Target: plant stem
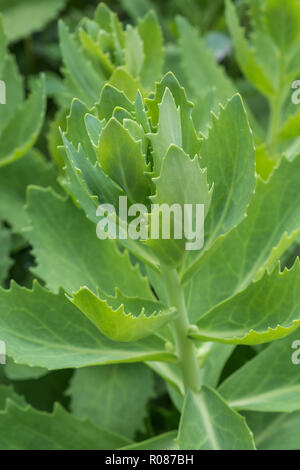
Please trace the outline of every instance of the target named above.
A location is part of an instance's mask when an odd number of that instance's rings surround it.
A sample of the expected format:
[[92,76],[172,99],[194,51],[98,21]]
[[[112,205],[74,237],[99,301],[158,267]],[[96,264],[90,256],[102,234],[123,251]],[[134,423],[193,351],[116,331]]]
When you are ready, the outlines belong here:
[[196,353],[196,349],[192,341],[187,336],[188,330],[190,325],[186,308],[183,288],[180,284],[179,278],[176,270],[167,270],[163,272],[168,295],[169,305],[176,308],[178,313],[176,318],[173,322],[177,351],[181,365],[184,383],[185,387],[197,391],[201,388],[201,376]]
[[276,152],[277,142],[277,135],[280,124],[280,119],[282,104],[282,95],[279,95],[279,96],[275,98],[271,104],[271,113],[269,129],[268,134],[268,143],[271,157],[274,157]]
[[276,157],[276,152],[278,140],[278,133],[280,126],[280,122],[282,107],[286,97],[286,85],[284,81],[285,65],[285,60],[283,55],[281,53],[280,61],[279,74],[279,78],[277,92],[275,96],[270,103],[270,120],[267,141],[269,148],[271,158]]

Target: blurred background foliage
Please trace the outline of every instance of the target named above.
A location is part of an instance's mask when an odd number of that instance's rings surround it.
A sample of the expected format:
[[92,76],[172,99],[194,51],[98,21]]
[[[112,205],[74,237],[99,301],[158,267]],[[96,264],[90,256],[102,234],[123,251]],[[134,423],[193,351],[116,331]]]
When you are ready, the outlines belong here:
[[[41,134],[37,146],[43,153],[47,153],[48,147],[46,136],[51,122],[57,109],[54,98],[58,96],[63,90],[61,71],[61,54],[58,33],[58,19],[62,18],[72,32],[84,16],[91,19],[99,2],[99,0],[0,0],[0,11],[3,17],[4,28],[11,53],[16,57],[20,72],[25,78],[25,86],[29,86],[35,76],[41,72],[45,73],[46,79],[46,89],[48,100],[48,110],[43,132]],[[247,81],[243,79],[233,58],[231,41],[227,30],[224,12],[224,0],[105,0],[104,2],[118,15],[121,22],[125,25],[129,23],[136,24],[137,19],[152,9],[156,12],[162,29],[165,41],[165,71],[173,70],[183,86],[189,91],[189,84],[184,75],[179,58],[177,45],[179,33],[176,19],[179,15],[184,17],[198,32],[204,39],[207,46],[213,53],[217,61],[226,67],[227,73],[240,81],[239,85],[245,95],[247,95],[261,115],[265,111],[264,100],[258,99],[257,95]],[[236,4],[242,13],[247,0],[238,0]]]
[[[98,0],[38,0],[0,0],[0,10],[4,19],[4,27],[11,50],[17,57],[21,72],[27,76],[46,70],[50,72],[59,73],[61,58],[58,41],[57,22],[58,17],[63,19],[72,30],[84,16],[91,18],[98,4]],[[230,55],[231,49],[231,43],[228,36],[224,14],[224,4],[223,0],[106,0],[105,3],[116,13],[124,24],[131,23],[136,23],[137,19],[152,9],[156,12],[163,30],[164,36],[167,43],[175,44],[177,36],[176,15],[183,15],[191,25],[195,26],[205,39],[208,46],[213,50],[218,61],[222,61]],[[241,10],[246,0],[241,0],[237,4]]]

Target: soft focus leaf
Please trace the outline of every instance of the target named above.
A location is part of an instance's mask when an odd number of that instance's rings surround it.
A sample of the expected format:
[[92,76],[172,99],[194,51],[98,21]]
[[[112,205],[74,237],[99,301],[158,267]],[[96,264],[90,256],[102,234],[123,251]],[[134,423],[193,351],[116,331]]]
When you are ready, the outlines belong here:
[[72,379],[68,392],[71,398],[71,408],[73,413],[81,418],[85,417],[98,426],[126,437],[133,440],[136,431],[144,430],[144,422],[147,412],[146,408],[148,400],[154,395],[154,386],[153,375],[149,368],[141,364],[124,364],[122,365],[116,365],[84,368],[76,371]]
[[254,450],[254,444],[251,432],[247,426],[244,418],[231,409],[218,393],[207,387],[203,387],[201,391],[197,393],[189,391],[186,396],[179,427],[178,442],[180,449],[185,450],[240,450]]
[[220,387],[220,392],[233,408],[246,410],[276,412],[291,412],[300,409],[300,396],[299,392],[300,386],[300,374],[292,360],[292,355],[294,351],[292,348],[293,342],[299,340],[299,330],[297,330],[286,338],[276,342],[270,345],[253,359],[228,378]]
[[91,422],[75,417],[63,409],[60,405],[56,405],[53,412],[50,414],[38,411],[29,406],[22,408],[12,402],[8,402],[6,409],[0,412],[0,448],[4,450],[73,450],[77,449],[94,450],[117,448],[125,444],[127,440],[115,434],[94,425]]

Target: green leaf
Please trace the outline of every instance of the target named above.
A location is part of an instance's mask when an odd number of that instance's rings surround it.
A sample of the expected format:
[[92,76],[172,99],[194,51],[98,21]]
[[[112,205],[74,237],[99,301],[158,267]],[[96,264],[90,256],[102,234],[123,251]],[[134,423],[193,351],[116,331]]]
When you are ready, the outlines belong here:
[[183,400],[185,392],[180,366],[178,363],[168,362],[170,363],[162,362],[149,362],[148,360],[147,365],[155,372],[166,382],[167,388],[171,387],[180,398],[178,399]]
[[255,174],[255,156],[253,140],[246,113],[239,95],[235,95],[228,103],[225,108],[221,108],[219,117],[212,117],[212,126],[209,131],[208,138],[203,141],[201,148],[201,166],[207,169],[208,181],[210,185],[214,184],[214,190],[209,212],[205,225],[205,249],[209,248],[218,236],[226,233],[243,219],[254,191],[256,181]]
[[141,442],[135,443],[124,447],[120,450],[178,450],[178,447],[176,443],[176,439],[177,431],[169,431],[169,432],[159,435]]
[[142,341],[128,344],[114,342],[103,336],[91,322],[71,303],[67,299],[64,293],[54,294],[35,283],[32,291],[13,284],[10,290],[0,290],[0,323],[1,339],[6,343],[8,356],[13,358],[16,363],[28,365],[32,367],[40,367],[51,369],[78,368],[92,365],[111,364],[121,362],[134,362],[150,360],[174,360],[175,356],[165,349],[164,341],[156,337],[152,336]]
[[20,407],[13,402],[9,401],[5,410],[0,412],[0,449],[13,450],[94,450],[118,448],[128,442],[125,438],[96,426],[90,422],[73,416],[62,408],[60,404],[55,405],[54,410],[51,414],[38,411],[29,406],[25,408]]
[[278,162],[276,162],[276,160],[270,158],[268,149],[265,143],[261,145],[256,147],[256,172],[263,180],[267,181],[270,177],[276,167]]
[[188,391],[185,401],[180,422],[178,437],[178,443],[181,450],[255,450],[252,434],[246,424],[245,419],[229,407],[225,401],[213,390],[204,386],[199,393]]
[[10,254],[11,244],[11,236],[10,231],[2,226],[1,221],[0,224],[0,286],[2,283],[7,277],[9,270],[13,263],[12,260],[9,255]]
[[42,126],[45,112],[46,100],[45,93],[44,80],[43,78],[35,83],[35,88],[28,99],[4,128],[1,135],[0,148],[0,167],[17,159],[24,155],[34,144]]
[[176,107],[180,107],[182,142],[182,149],[193,158],[197,154],[199,153],[200,147],[200,140],[197,136],[192,118],[193,105],[187,98],[185,90],[180,84],[172,72],[168,72],[156,86],[155,96],[151,99],[149,98],[145,100],[148,108],[148,114],[151,119],[153,126],[157,126],[159,119],[159,105],[162,101],[166,89],[168,87],[175,101]]
[[[170,205],[177,202],[181,205],[186,204],[205,204],[205,214],[209,209],[212,190],[209,187],[206,178],[206,171],[200,168],[198,156],[191,160],[177,145],[171,145],[164,159],[160,176],[154,179],[156,186],[156,194],[151,198],[153,203],[159,203],[166,202]],[[180,181],[189,181],[189,188],[180,187]]]
[[107,5],[103,2],[101,2],[98,6],[95,12],[94,17],[95,20],[103,30],[110,33],[112,30],[112,18],[113,14],[112,12]]
[[202,375],[203,383],[211,387],[216,387],[220,379],[221,374],[224,367],[226,363],[233,351],[234,347],[233,345],[218,343],[214,342],[212,343],[204,343],[198,351],[200,366],[202,371]]
[[11,385],[0,385],[0,410],[2,410],[6,407],[7,401],[8,399],[19,405],[21,407],[26,406],[26,403],[23,397],[15,392],[13,386]]
[[[28,193],[28,213],[32,223],[31,231],[27,233],[34,247],[34,252],[39,266],[34,269],[35,273],[46,282],[47,287],[54,291],[62,287],[70,294],[79,290],[81,286],[86,286],[96,293],[99,287],[103,292],[114,295],[116,285],[127,295],[134,296],[138,295],[144,298],[153,299],[147,280],[141,276],[138,266],[133,267],[126,252],[122,254],[118,249],[114,240],[99,240],[96,235],[96,228],[72,202],[59,196],[52,191],[39,188],[31,188]],[[112,266],[118,266],[118,269],[112,270]]]
[[59,25],[59,29],[60,45],[64,63],[67,70],[67,75],[74,85],[77,92],[76,97],[83,101],[87,106],[92,107],[99,97],[100,92],[104,84],[104,80],[97,73],[93,68],[91,63],[86,58],[80,46],[76,43],[75,39],[69,32],[67,27],[61,19]]
[[7,43],[6,36],[4,32],[3,22],[3,18],[1,14],[0,19],[0,69],[1,73],[3,72],[4,64],[5,60],[7,56]]
[[[114,28],[117,24],[113,24],[117,21],[117,15],[113,12],[110,9],[104,2],[101,2],[98,6],[95,12],[94,18],[101,28],[102,29],[109,33],[113,32]],[[121,27],[120,22],[118,28]]]
[[7,401],[8,399],[19,405],[21,407],[26,406],[26,403],[23,397],[15,392],[13,386],[1,385],[0,386],[0,410],[3,410],[6,406]]
[[300,164],[300,158],[290,162],[284,158],[268,182],[264,182],[258,177],[255,193],[251,201],[247,212],[247,216],[240,224],[225,235],[220,237],[208,251],[204,253],[200,260],[188,269],[183,278],[183,282],[190,280],[194,273],[198,270],[186,291],[191,322],[197,322],[202,315],[210,310],[216,305],[246,288],[266,264],[269,259],[273,249],[279,245],[284,234],[293,242],[293,233],[300,228],[299,180]]
[[158,105],[159,109],[159,118],[157,132],[149,135],[153,146],[154,174],[158,175],[160,174],[162,162],[169,148],[172,144],[182,148],[182,137],[180,113],[180,107],[177,108],[175,101],[172,94],[167,86],[166,88],[161,103]]
[[14,57],[6,54],[0,67],[2,66],[2,70],[0,72],[0,77],[4,82],[6,86],[6,102],[5,106],[0,105],[0,131],[2,132],[3,128],[7,125],[22,104],[24,99],[23,84],[22,79],[20,75],[17,67],[16,62]]
[[135,104],[135,117],[138,124],[142,125],[143,128],[145,133],[149,133],[150,131],[150,126],[146,112],[143,100],[140,91],[138,91],[136,95]]
[[87,113],[84,117],[85,124],[88,135],[90,140],[93,145],[93,146],[97,147],[99,142],[100,135],[104,126],[104,121],[100,121],[97,117],[91,114]]
[[181,17],[177,17],[177,24],[179,31],[179,44],[183,69],[187,80],[192,90],[195,97],[204,97],[214,87],[216,92],[214,103],[214,111],[218,110],[219,103],[225,105],[227,99],[231,98],[236,91],[234,86],[226,75],[222,67],[218,65],[212,53],[205,44],[204,40],[200,38],[197,30],[191,26],[185,18]]
[[[72,101],[70,114],[67,118],[67,130],[65,134],[67,139],[72,143],[75,148],[77,148],[80,143],[86,155],[86,156],[92,163],[96,163],[96,154],[95,149],[90,140],[85,123],[85,115],[89,113],[89,109],[78,99],[75,99]],[[99,140],[100,132],[98,138]]]
[[47,374],[48,370],[44,368],[36,367],[28,367],[30,366],[15,363],[11,358],[7,358],[7,362],[5,366],[5,374],[7,378],[13,381],[20,381],[32,379],[37,379]]
[[284,3],[279,0],[266,0],[265,14],[266,28],[274,41],[282,51],[286,51],[300,36],[300,6],[298,0],[286,0]]
[[144,132],[142,125],[139,124],[134,120],[127,117],[124,117],[122,121],[124,128],[129,131],[129,132],[133,139],[137,141],[141,141],[142,149],[143,154],[146,155],[147,154],[148,146],[148,140]]
[[149,11],[143,18],[138,20],[138,32],[143,42],[144,58],[141,74],[141,79],[143,86],[146,90],[153,91],[155,82],[160,79],[162,71],[164,54],[163,53],[163,38],[161,29],[158,22],[156,14],[152,11]]
[[112,53],[114,58],[115,63],[119,65],[124,62],[123,51],[125,47],[125,34],[123,30],[122,25],[118,19],[116,13],[112,12],[107,5],[102,2],[98,5],[94,17],[94,19],[99,25],[102,30],[98,36],[98,42],[100,46],[104,37],[104,44],[107,46],[109,43],[109,49],[112,49]]
[[[280,58],[278,48],[264,28],[263,30],[254,30],[251,35],[253,45],[253,49],[251,49],[255,51],[255,56],[257,61],[263,68],[264,72],[278,92],[278,85],[283,78],[279,77],[284,69],[281,69]],[[261,21],[265,22],[264,17]]]
[[[208,212],[211,199],[212,191],[207,183],[206,170],[201,170],[197,155],[193,160],[178,147],[174,145],[171,145],[164,159],[160,177],[152,179],[156,185],[156,194],[150,198],[152,202],[159,205],[168,204],[169,209],[174,204],[178,204],[182,210],[183,215],[184,204],[204,204],[204,214]],[[175,227],[178,223],[178,217],[175,221],[175,214],[170,219],[174,226],[170,239],[163,239],[163,233],[160,233],[160,239],[150,238],[145,243],[151,248],[161,261],[169,266],[177,266],[181,263],[186,251],[185,240],[184,236],[180,239],[175,239]],[[158,206],[150,215],[150,223],[154,224],[160,210]],[[192,218],[192,225],[194,230],[195,224],[195,217],[196,208],[192,207],[193,211]],[[182,181],[189,181],[188,187],[182,185]],[[202,227],[197,227],[198,231]]]
[[46,0],[26,0],[25,2],[21,0],[0,0],[0,10],[3,16],[3,21],[6,35],[9,42],[14,42],[28,36],[34,32],[40,31],[45,27],[47,23],[54,19],[66,4],[67,0],[52,0],[49,2]]
[[134,438],[136,431],[144,431],[144,420],[147,415],[147,403],[154,393],[154,386],[153,373],[144,364],[124,364],[118,365],[85,368],[75,371],[73,376],[67,393],[71,398],[71,409],[74,414],[80,417],[85,417],[95,424],[100,426],[110,431],[117,433],[130,439]]
[[268,97],[272,97],[275,92],[273,83],[267,75],[262,65],[259,63],[255,54],[255,50],[250,48],[244,33],[243,28],[241,28],[235,7],[230,0],[226,0],[226,18],[233,42],[238,62],[242,71],[249,81],[253,83],[260,92]]
[[140,18],[150,10],[152,6],[152,4],[150,0],[121,0],[121,3],[124,10],[134,19]]
[[255,442],[258,449],[261,450],[299,450],[300,446],[300,436],[299,432],[300,422],[300,411],[295,411],[297,412],[280,414],[274,413],[266,413],[246,412],[245,416],[248,424],[254,433]]
[[77,307],[92,321],[103,334],[112,340],[122,342],[127,342],[139,340],[150,335],[159,329],[172,319],[175,313],[175,309],[171,308],[167,308],[162,304],[144,299],[126,297],[117,291],[115,297],[108,296],[105,300],[101,298],[101,293],[98,297],[86,288],[82,288],[72,296],[72,303]]
[[113,117],[115,117],[122,125],[124,120],[125,119],[132,119],[133,117],[128,111],[121,107],[117,106],[114,110],[113,113]]
[[38,184],[41,186],[46,186],[59,187],[56,183],[57,174],[54,166],[50,163],[36,150],[32,150],[20,159],[0,169],[0,218],[8,222],[12,228],[14,233],[22,233],[24,236],[24,230],[28,225],[29,222],[25,208],[26,196],[26,189],[29,184]]
[[220,392],[233,408],[239,409],[257,411],[278,412],[291,412],[300,409],[300,376],[299,371],[292,361],[292,355],[294,351],[292,347],[293,343],[299,339],[299,330],[297,330],[286,338],[272,344],[241,368],[223,382],[220,388]]
[[60,129],[66,130],[66,124],[67,112],[65,109],[61,109],[56,112],[52,121],[49,126],[48,132],[46,136],[47,140],[48,148],[49,153],[51,158],[58,168],[60,169],[64,167],[64,161],[59,148],[61,144],[61,136]]
[[289,249],[292,249],[294,242],[299,238],[300,234],[300,228],[294,231],[290,236],[285,232],[279,242],[277,246],[272,249],[269,256],[267,260],[261,268],[257,273],[254,279],[254,281],[260,280],[262,278],[266,271],[272,272],[274,268],[278,265],[278,260],[282,260],[283,256],[288,253]]
[[270,274],[266,273],[262,279],[249,285],[246,289],[218,305],[202,317],[197,324],[198,330],[191,332],[190,336],[196,339],[217,341],[235,344],[259,344],[282,338],[288,335],[300,325],[300,292],[298,296],[300,277],[300,264],[298,259],[293,268],[280,273],[278,268]]
[[134,111],[134,106],[124,93],[124,92],[109,84],[106,84],[103,88],[101,94],[99,104],[95,105],[98,112],[98,116],[100,120],[104,119],[108,121],[112,117],[114,109],[117,107],[122,107],[130,113]]
[[108,175],[122,187],[128,196],[130,201],[135,202],[140,202],[144,201],[149,192],[149,184],[145,174],[148,168],[144,159],[141,147],[141,143],[134,140],[129,133],[115,118],[111,118],[103,130],[101,134],[97,151],[97,156],[102,168]]
[[143,43],[137,30],[130,25],[127,25],[125,36],[125,61],[126,67],[129,73],[134,77],[139,77],[143,66],[145,56],[144,53]]
[[111,203],[117,208],[119,204],[119,197],[124,195],[122,189],[105,174],[101,168],[98,162],[93,165],[87,157],[80,143],[77,151],[74,147],[67,139],[65,134],[62,135],[65,150],[62,154],[66,164],[64,169],[65,177],[62,182],[67,191],[73,195],[76,201],[84,210],[88,218],[95,223],[99,222],[96,211],[100,203]]
[[99,204],[98,195],[91,192],[85,178],[86,176],[80,167],[84,164],[84,170],[92,170],[91,175],[97,178],[97,169],[90,162],[87,158],[80,144],[77,152],[74,148],[63,135],[65,151],[62,151],[62,155],[66,164],[64,171],[64,177],[60,178],[60,181],[67,193],[71,194],[76,204],[80,206],[84,211],[88,219],[95,223],[97,223],[96,211]]
[[265,26],[264,21],[264,14],[265,0],[247,0],[246,2],[249,9],[249,14],[252,26],[254,28],[259,31],[264,30]]
[[47,371],[44,376],[37,379],[27,379],[15,381],[13,383],[17,392],[24,395],[27,401],[31,406],[36,408],[41,411],[52,412],[55,403],[58,402],[63,406],[67,407],[69,403],[68,399],[64,394],[72,374],[72,370],[68,370]]
[[282,126],[279,132],[278,139],[283,140],[294,139],[300,135],[300,110],[298,110],[293,114],[291,114]]
[[[139,88],[141,88],[140,84],[139,79],[133,78],[124,68],[119,67],[114,70],[111,76],[109,82],[112,86],[116,88],[122,92],[128,97],[130,101],[134,101]],[[101,111],[101,107],[99,105],[99,112]],[[124,100],[124,98],[119,97]],[[127,101],[125,100],[127,104],[128,105]],[[131,105],[128,106],[131,108]]]
[[300,43],[300,39],[298,39],[289,50],[287,54],[287,59],[286,70],[287,80],[288,78],[291,83],[293,79],[298,77],[300,69],[300,61],[299,57]]
[[99,46],[88,33],[85,32],[83,28],[79,28],[79,35],[81,43],[84,49],[91,58],[95,60],[96,63],[100,69],[101,73],[103,79],[107,78],[108,79],[114,69],[114,67],[111,61],[108,53],[103,52]]

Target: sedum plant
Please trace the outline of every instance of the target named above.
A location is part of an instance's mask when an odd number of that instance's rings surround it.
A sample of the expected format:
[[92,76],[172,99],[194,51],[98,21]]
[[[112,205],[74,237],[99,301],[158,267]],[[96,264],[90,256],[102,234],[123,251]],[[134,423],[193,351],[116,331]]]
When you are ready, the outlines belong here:
[[[25,234],[32,246],[36,264],[32,271],[37,278],[31,290],[12,283],[8,290],[0,289],[0,331],[12,363],[6,373],[12,377],[41,377],[50,370],[76,369],[67,392],[71,399],[70,412],[57,404],[52,413],[43,413],[28,405],[7,386],[0,387],[0,404],[6,400],[5,410],[0,412],[0,443],[3,448],[192,449],[299,449],[299,426],[299,402],[300,375],[291,356],[299,341],[300,307],[300,268],[298,258],[288,270],[280,262],[300,234],[299,184],[300,159],[281,156],[265,180],[256,171],[256,146],[248,111],[240,95],[234,92],[215,107],[205,133],[198,131],[195,107],[172,71],[160,76],[154,87],[158,72],[145,82],[143,75],[146,54],[134,28],[123,31],[115,16],[100,5],[94,22],[87,22],[89,30],[83,36],[88,43],[91,63],[115,59],[118,44],[126,65],[120,59],[115,70],[118,80],[107,77],[98,92],[82,81],[85,90],[78,88],[80,76],[67,70],[66,77],[73,95],[65,131],[61,131],[59,189],[30,186],[27,193],[28,227]],[[115,237],[113,226],[119,235],[130,230],[133,222],[141,228],[143,220],[150,229],[155,220],[154,203],[170,206],[176,204],[184,211],[185,204],[200,204],[204,210],[204,245],[198,250],[186,250],[187,235],[181,239],[175,236],[176,219],[169,237]],[[160,379],[180,417],[174,427],[145,441],[135,438],[143,426],[146,404],[155,394],[153,374]],[[255,356],[244,364],[237,360],[229,371],[224,364],[244,347],[252,346]],[[122,198],[127,198],[128,205],[140,204],[139,215],[130,213],[127,222],[121,215]],[[117,210],[105,217],[98,207],[108,203]],[[61,26],[65,48],[71,46],[67,30]],[[114,55],[101,51],[100,44],[113,45]],[[112,23],[126,43],[118,43]],[[209,73],[221,75],[220,69],[214,64]],[[92,68],[81,70],[93,81]],[[157,22],[147,25],[155,36]],[[20,431],[16,435],[11,424],[16,422]],[[70,48],[68,61],[74,58]]]

